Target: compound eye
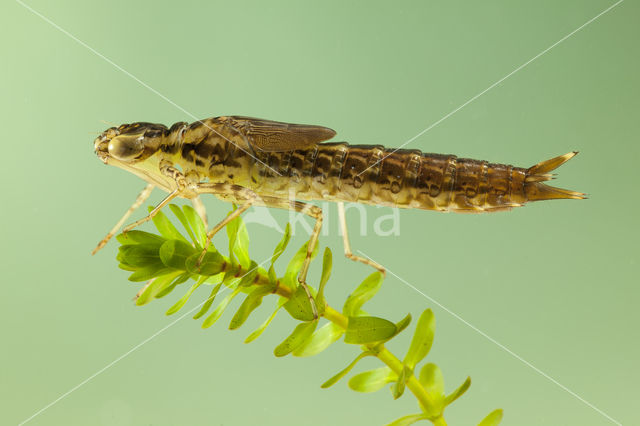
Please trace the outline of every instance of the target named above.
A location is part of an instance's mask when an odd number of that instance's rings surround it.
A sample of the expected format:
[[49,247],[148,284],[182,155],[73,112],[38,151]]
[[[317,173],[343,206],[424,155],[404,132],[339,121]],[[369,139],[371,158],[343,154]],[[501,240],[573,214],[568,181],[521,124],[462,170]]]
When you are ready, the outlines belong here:
[[117,159],[124,161],[129,161],[138,157],[144,151],[144,145],[140,136],[132,136],[122,135],[114,138],[109,142],[108,149],[109,154]]

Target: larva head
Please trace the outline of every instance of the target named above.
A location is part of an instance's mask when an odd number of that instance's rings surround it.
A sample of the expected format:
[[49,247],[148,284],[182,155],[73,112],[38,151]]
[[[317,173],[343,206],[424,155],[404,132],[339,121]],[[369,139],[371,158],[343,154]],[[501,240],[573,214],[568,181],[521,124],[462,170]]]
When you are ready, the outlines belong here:
[[118,127],[112,127],[104,131],[94,142],[94,149],[99,158],[107,164],[110,159],[114,159],[120,162],[132,164],[145,160],[157,151],[168,129],[163,125],[150,123],[138,122],[139,123],[125,124]]

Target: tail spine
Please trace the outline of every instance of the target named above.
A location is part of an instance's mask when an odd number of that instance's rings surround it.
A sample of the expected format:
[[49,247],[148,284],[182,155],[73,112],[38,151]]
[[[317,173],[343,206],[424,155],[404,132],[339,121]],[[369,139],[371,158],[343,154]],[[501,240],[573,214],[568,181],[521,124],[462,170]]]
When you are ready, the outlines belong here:
[[555,178],[555,174],[550,173],[579,153],[575,151],[539,163],[527,169],[527,174],[525,180],[525,192],[527,201],[535,201],[555,199],[586,199],[586,194],[579,192],[550,186],[542,182],[544,182]]

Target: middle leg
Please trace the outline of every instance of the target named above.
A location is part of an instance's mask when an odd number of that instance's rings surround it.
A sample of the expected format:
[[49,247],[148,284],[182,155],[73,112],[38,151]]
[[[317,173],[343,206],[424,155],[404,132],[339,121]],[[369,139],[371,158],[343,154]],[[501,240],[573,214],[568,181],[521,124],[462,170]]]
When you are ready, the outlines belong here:
[[305,291],[310,301],[314,319],[318,319],[318,311],[314,299],[306,282],[306,278],[312,255],[317,243],[322,224],[322,209],[316,206],[297,201],[268,196],[260,197],[253,191],[238,185],[217,183],[200,183],[195,186],[195,191],[199,194],[209,193],[227,201],[237,203],[241,206],[220,222],[208,233],[207,243],[198,261],[199,264],[203,259],[210,241],[218,231],[253,205],[257,205],[292,210],[312,217],[316,221],[308,243],[306,257],[298,277],[298,281]]
[[318,310],[314,299],[306,282],[306,279],[313,252],[315,249],[322,226],[323,218],[322,209],[314,205],[292,200],[283,199],[275,197],[266,196],[260,199],[260,203],[268,207],[272,207],[295,211],[309,216],[315,220],[314,227],[310,238],[307,245],[307,251],[304,263],[298,277],[298,281],[305,291],[309,299],[315,320],[318,318]]
[[202,220],[204,225],[205,229],[208,229],[208,220],[205,206],[199,196],[197,196],[191,199],[192,205]]
[[240,206],[216,225],[212,230],[207,233],[207,239],[203,250],[195,266],[200,265],[207,251],[213,237],[219,231],[230,222],[239,216],[251,206],[255,202],[257,195],[253,191],[238,185],[218,183],[199,183],[195,186],[197,194],[202,194],[207,193],[229,199],[234,202],[238,202]]

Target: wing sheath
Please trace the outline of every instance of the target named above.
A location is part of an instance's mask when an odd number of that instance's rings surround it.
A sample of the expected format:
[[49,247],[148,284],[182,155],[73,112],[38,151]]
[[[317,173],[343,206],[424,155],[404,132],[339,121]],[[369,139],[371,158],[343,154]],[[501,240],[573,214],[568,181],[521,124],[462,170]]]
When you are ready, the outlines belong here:
[[261,119],[241,116],[232,116],[228,118],[232,125],[242,133],[251,145],[253,149],[269,152],[278,152],[305,149],[309,149],[317,144],[330,139],[336,135],[335,131],[326,127],[314,125],[294,124]]

